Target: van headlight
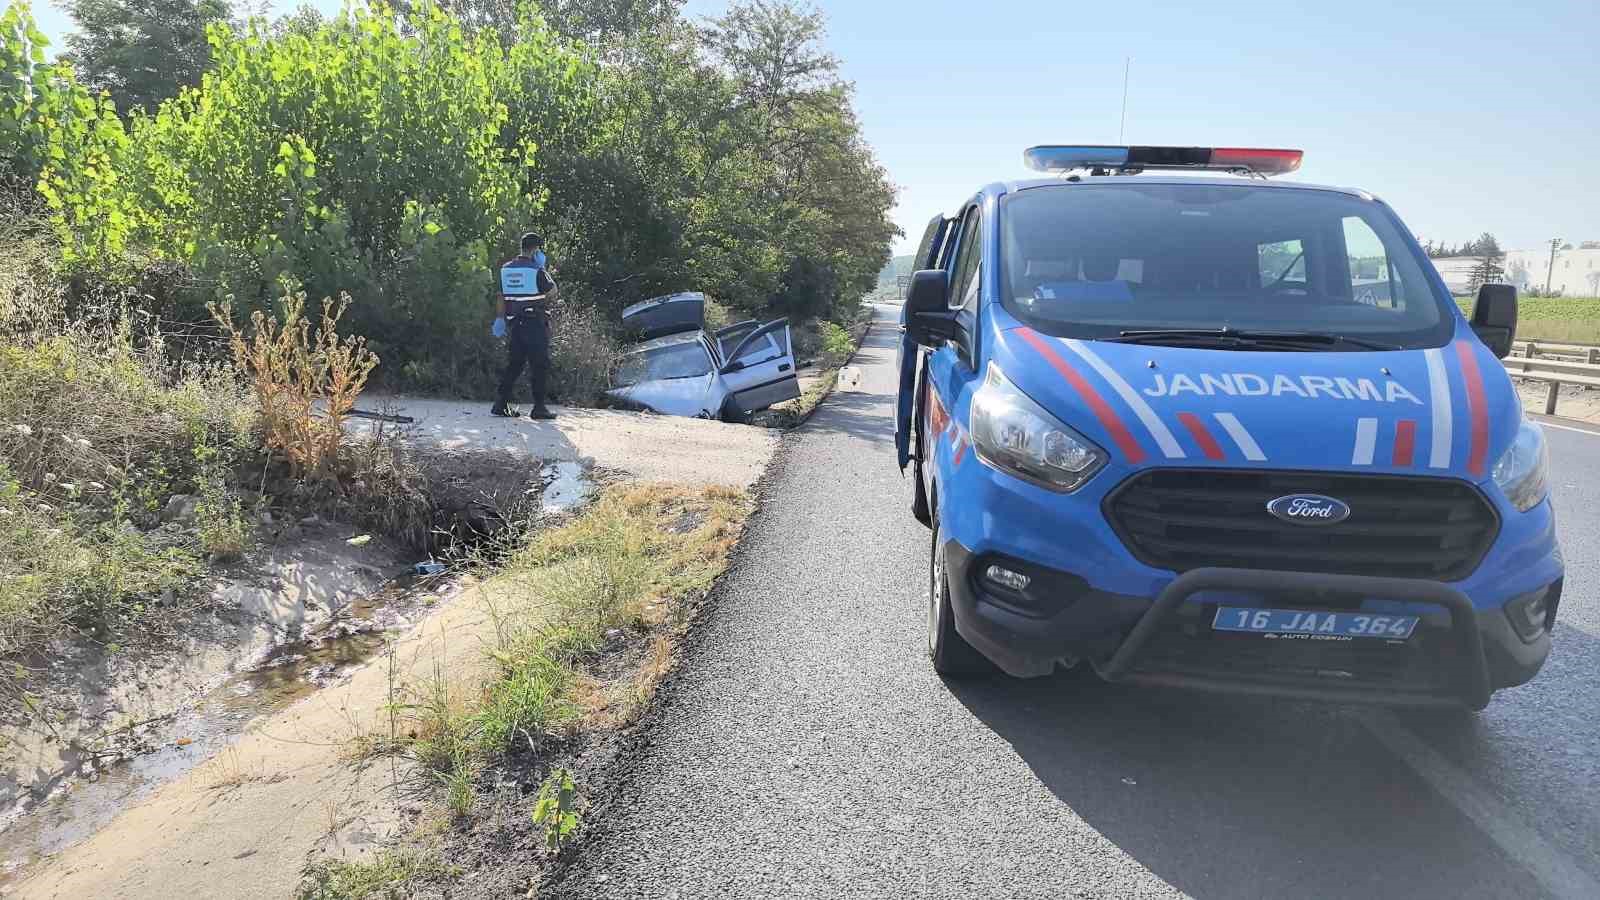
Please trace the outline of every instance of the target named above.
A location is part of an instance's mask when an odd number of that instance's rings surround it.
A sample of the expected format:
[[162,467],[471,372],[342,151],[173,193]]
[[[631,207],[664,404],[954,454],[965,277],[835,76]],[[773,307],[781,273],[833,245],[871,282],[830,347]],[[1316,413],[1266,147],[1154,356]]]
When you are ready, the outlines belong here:
[[1493,467],[1492,477],[1509,501],[1517,510],[1525,512],[1540,503],[1548,494],[1548,451],[1542,427],[1524,418],[1513,441]]
[[997,365],[990,362],[984,383],[973,397],[970,417],[972,442],[980,460],[991,467],[1040,486],[1059,492],[1071,492],[1083,485],[1106,464],[1107,455],[1101,448],[1054,417],[1009,381]]

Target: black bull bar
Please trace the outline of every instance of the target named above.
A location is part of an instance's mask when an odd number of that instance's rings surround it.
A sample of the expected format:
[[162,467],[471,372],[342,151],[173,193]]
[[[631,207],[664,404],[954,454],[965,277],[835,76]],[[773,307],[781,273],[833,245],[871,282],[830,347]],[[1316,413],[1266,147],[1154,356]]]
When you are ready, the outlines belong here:
[[[1107,681],[1195,688],[1320,700],[1416,703],[1420,705],[1465,705],[1476,710],[1487,706],[1491,692],[1488,665],[1474,607],[1464,594],[1448,585],[1424,580],[1384,577],[1211,567],[1187,571],[1166,587],[1108,661],[1095,667]],[[1348,686],[1283,685],[1254,682],[1223,676],[1137,671],[1140,655],[1162,626],[1193,594],[1211,590],[1227,590],[1314,597],[1381,598],[1398,601],[1424,603],[1442,607],[1449,612],[1452,636],[1457,643],[1460,664],[1453,676],[1455,690],[1449,693],[1399,692],[1389,689]],[[1296,603],[1309,606],[1303,598]]]

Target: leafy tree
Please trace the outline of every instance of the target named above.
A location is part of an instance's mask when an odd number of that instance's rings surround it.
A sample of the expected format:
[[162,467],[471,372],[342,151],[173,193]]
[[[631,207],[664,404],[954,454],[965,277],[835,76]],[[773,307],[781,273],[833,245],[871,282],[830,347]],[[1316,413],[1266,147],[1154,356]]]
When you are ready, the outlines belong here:
[[[536,4],[526,0],[436,0],[438,6],[470,28],[494,30],[508,46],[516,41],[518,24],[524,19],[529,8],[536,7],[548,28],[563,37],[595,44],[605,43],[673,21],[683,0],[540,0]],[[408,14],[427,5],[426,0],[404,0],[396,6]]]
[[211,24],[228,21],[233,12],[227,0],[69,0],[66,6],[79,28],[67,37],[68,57],[91,90],[108,93],[119,109],[125,111],[141,107],[151,111],[184,88],[197,86],[211,59],[206,33]]
[[[466,391],[489,381],[497,361],[489,339],[494,263],[513,252],[517,235],[531,226],[547,235],[566,301],[588,322],[613,322],[622,304],[668,290],[699,289],[745,312],[848,318],[888,260],[894,190],[861,136],[849,88],[822,47],[822,20],[813,11],[771,0],[736,5],[704,31],[678,18],[676,0],[555,3],[549,25],[536,4],[516,2],[510,27],[472,27],[429,0],[411,0],[402,7],[355,7],[331,19],[302,14],[267,25],[210,25],[212,64],[199,88],[126,120],[74,79],[69,67],[49,68],[10,16],[0,49],[0,96],[26,115],[0,124],[9,159],[30,159],[25,175],[52,210],[66,261],[75,272],[132,281],[165,266],[162,313],[204,322],[203,301],[231,296],[241,306],[264,309],[290,288],[317,297],[350,294],[349,324],[385,359],[384,378],[422,389]],[[587,26],[555,15],[597,15]],[[599,47],[574,38],[605,31]]]
[[64,106],[60,97],[62,86],[57,69],[46,61],[47,39],[38,29],[26,3],[12,3],[0,16],[0,107],[8,113],[0,118],[0,180],[10,192],[31,187],[43,166],[52,114]]
[[889,259],[889,241],[898,231],[887,218],[894,201],[893,186],[864,143],[851,104],[852,88],[839,77],[837,60],[823,49],[826,22],[817,10],[786,0],[750,0],[733,4],[724,16],[711,20],[703,35],[712,55],[734,80],[736,103],[733,109],[770,183],[763,186],[764,195],[771,198],[782,243],[793,250],[784,267],[776,305],[793,316],[841,314],[841,301],[854,302],[874,285],[878,273]]
[[771,133],[794,121],[802,108],[821,108],[840,85],[837,59],[822,49],[826,21],[819,11],[782,0],[750,0],[733,4],[722,17],[712,19],[704,33],[710,51],[734,74],[739,86],[739,101],[757,114],[756,126]]
[[1505,254],[1492,234],[1485,232],[1475,241],[1470,244],[1473,256],[1478,258],[1472,270],[1469,283],[1471,290],[1476,291],[1482,284],[1501,281],[1504,276],[1503,262]]

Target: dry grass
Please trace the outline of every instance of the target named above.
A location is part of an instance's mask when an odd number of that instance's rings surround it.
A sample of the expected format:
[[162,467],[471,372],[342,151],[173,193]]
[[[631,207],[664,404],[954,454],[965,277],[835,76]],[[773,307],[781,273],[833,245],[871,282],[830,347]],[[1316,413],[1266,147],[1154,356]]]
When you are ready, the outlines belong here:
[[259,761],[252,765],[245,763],[236,747],[228,747],[205,764],[204,770],[200,773],[207,788],[214,791],[223,791],[232,790],[253,782],[266,780],[265,765]]
[[345,420],[379,360],[367,347],[365,338],[350,336],[340,339],[336,324],[352,301],[345,295],[337,302],[325,298],[320,323],[314,335],[304,312],[306,298],[303,292],[287,292],[282,299],[282,320],[257,310],[251,316],[252,330],[248,338],[233,322],[231,300],[208,307],[226,333],[237,372],[252,384],[264,423],[266,447],[285,455],[294,478],[336,479]]

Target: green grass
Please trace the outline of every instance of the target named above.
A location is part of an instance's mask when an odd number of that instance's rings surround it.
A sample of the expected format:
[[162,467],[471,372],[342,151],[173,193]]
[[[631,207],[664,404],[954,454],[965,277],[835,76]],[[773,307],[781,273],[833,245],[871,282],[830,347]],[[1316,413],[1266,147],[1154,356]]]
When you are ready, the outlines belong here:
[[410,896],[409,886],[418,879],[451,874],[454,870],[430,856],[420,853],[381,851],[370,860],[357,862],[328,858],[308,865],[296,896],[297,900],[396,900]]
[[[519,607],[497,610],[496,640],[489,651],[496,667],[492,678],[470,699],[452,691],[442,671],[396,700],[397,720],[390,739],[362,739],[356,753],[403,752],[437,775],[452,815],[467,815],[473,804],[473,779],[484,763],[517,747],[530,748],[588,722],[613,724],[633,718],[671,663],[670,635],[679,627],[684,598],[703,595],[724,568],[750,506],[744,493],[723,488],[655,486],[609,488],[581,516],[549,530],[537,532],[512,554],[484,589],[500,597],[518,598]],[[586,665],[608,644],[608,632],[618,629],[641,638],[654,632],[656,641],[639,671],[621,690],[606,690],[585,674]]]
[[[20,660],[70,630],[115,645],[136,625],[155,623],[162,594],[188,594],[203,572],[207,552],[226,557],[242,552],[249,530],[224,476],[230,461],[245,457],[252,442],[253,418],[245,395],[227,372],[214,368],[178,370],[162,356],[159,339],[137,344],[125,330],[70,328],[43,339],[24,337],[0,348],[0,661]],[[155,530],[170,495],[203,494],[200,534]]]
[[[1519,297],[1517,338],[1523,340],[1540,340],[1584,344],[1600,344],[1600,299],[1564,297],[1525,297]],[[1455,297],[1456,301],[1465,314],[1470,316],[1475,297]]]

